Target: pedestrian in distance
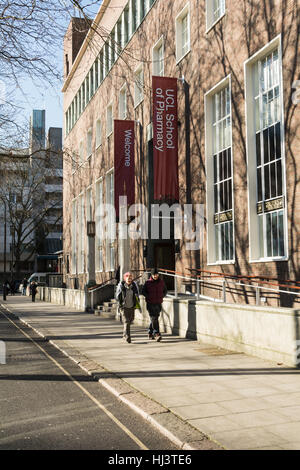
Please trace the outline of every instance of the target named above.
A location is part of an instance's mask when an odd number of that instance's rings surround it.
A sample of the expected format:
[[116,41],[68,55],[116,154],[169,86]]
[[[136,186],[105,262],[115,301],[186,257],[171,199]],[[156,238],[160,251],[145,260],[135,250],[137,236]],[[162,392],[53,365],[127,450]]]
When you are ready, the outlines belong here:
[[7,296],[10,292],[10,284],[8,280],[6,280],[4,284],[5,284],[6,288],[6,294]]
[[26,295],[26,291],[28,283],[27,279],[25,277],[23,280],[23,290],[22,295],[26,296],[24,295]]
[[133,277],[132,273],[128,272],[123,275],[124,280],[119,283],[117,287],[116,294],[116,299],[119,305],[119,310],[121,311],[123,324],[123,339],[130,343],[131,343],[131,336],[130,327],[134,320],[135,308],[141,309],[140,304],[139,296],[139,292],[137,284],[133,281]]
[[38,291],[36,282],[33,281],[31,284],[31,288],[32,302],[35,302],[35,299],[37,292]]
[[160,278],[157,268],[152,269],[150,278],[146,282],[142,289],[142,293],[145,297],[147,308],[150,318],[150,322],[148,330],[148,335],[149,339],[154,339],[157,341],[161,341],[162,337],[160,333],[159,326],[159,318],[162,308],[163,299],[167,293],[167,289],[164,281]]

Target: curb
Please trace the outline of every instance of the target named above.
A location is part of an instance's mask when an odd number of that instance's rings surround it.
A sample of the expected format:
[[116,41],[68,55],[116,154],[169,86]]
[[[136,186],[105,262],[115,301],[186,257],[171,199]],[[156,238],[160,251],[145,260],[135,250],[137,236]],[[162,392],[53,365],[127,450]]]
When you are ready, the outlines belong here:
[[121,401],[141,416],[172,442],[181,450],[193,451],[198,450],[226,450],[223,446],[212,439],[176,415],[167,408],[152,399],[136,389],[114,373],[106,369],[98,363],[90,359],[80,352],[62,340],[53,341],[48,339],[46,334],[31,326],[30,323],[19,317],[6,306],[0,303],[0,307],[4,308],[8,313],[35,332],[35,333],[57,349],[76,364],[84,371]]

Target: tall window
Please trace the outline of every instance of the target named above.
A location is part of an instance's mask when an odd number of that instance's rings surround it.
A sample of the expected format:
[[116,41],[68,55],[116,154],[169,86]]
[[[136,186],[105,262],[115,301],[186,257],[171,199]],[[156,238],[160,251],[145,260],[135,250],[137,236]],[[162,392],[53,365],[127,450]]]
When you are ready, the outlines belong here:
[[163,37],[161,37],[159,41],[156,44],[153,49],[153,75],[158,76],[163,76],[164,74],[164,50]]
[[97,271],[103,271],[103,245],[104,237],[103,216],[102,212],[103,208],[103,181],[102,179],[96,182],[96,207],[95,211],[96,231],[96,261],[95,265]]
[[97,148],[101,145],[102,141],[102,136],[101,121],[99,118],[96,122],[96,148]]
[[87,133],[87,158],[89,158],[92,154],[92,129],[89,129]]
[[232,260],[234,256],[233,249],[233,216],[232,211],[233,207],[232,194],[232,175],[231,152],[231,114],[230,91],[229,85],[213,96],[213,143],[214,177],[214,216],[215,230],[216,260]]
[[181,60],[190,50],[190,20],[189,5],[188,3],[181,12],[176,18],[176,56],[177,62]]
[[209,262],[214,263],[230,262],[234,260],[234,237],[233,214],[233,184],[231,136],[231,100],[230,81],[227,79],[217,87],[215,91],[210,92],[206,98],[206,143],[208,202],[207,211],[209,215],[208,230]]
[[129,39],[129,11],[128,4],[123,11],[122,20],[122,45],[124,48]]
[[95,92],[99,86],[99,60],[97,57],[94,65],[95,75]]
[[99,57],[99,78],[100,84],[101,84],[105,76],[104,73],[104,57],[103,48],[100,52]]
[[83,193],[79,198],[79,227],[78,248],[78,267],[79,273],[83,273],[84,271],[85,248],[85,227],[84,204],[84,198]]
[[144,90],[144,82],[143,67],[144,66],[140,65],[135,72],[134,94],[134,105],[137,106],[143,101],[144,95],[143,88]]
[[285,204],[284,197],[283,172],[282,138],[281,131],[282,126],[281,105],[282,100],[280,82],[279,57],[278,48],[262,59],[257,61],[253,66],[253,73],[255,112],[256,171],[257,185],[257,212],[259,220],[259,228],[261,244],[261,257],[266,258],[283,257],[285,253],[284,230],[284,208]]
[[72,272],[74,275],[77,271],[77,200],[72,201],[72,231],[71,235],[72,239]]
[[121,89],[119,95],[119,118],[122,119],[126,119],[127,115],[127,104],[126,87],[126,83]]
[[107,130],[107,137],[111,135],[113,131],[113,111],[112,104],[110,104],[107,108],[107,127],[106,132]]
[[225,1],[226,0],[206,0],[206,13],[207,25],[207,29],[211,28],[225,13],[226,8]]
[[[115,234],[115,223],[114,210],[110,210],[108,214],[108,224],[106,238],[106,271],[113,271],[115,263],[115,250],[114,246]],[[110,205],[110,207],[114,208],[114,172],[110,171],[106,176],[106,204]]]

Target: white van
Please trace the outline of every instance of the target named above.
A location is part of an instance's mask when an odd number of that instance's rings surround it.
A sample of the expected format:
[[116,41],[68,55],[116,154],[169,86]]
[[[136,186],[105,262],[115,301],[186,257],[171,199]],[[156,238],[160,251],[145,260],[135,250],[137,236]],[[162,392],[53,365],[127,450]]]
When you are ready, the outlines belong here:
[[48,273],[33,273],[28,279],[28,285],[30,285],[30,283],[34,281],[35,282],[39,285],[46,285],[47,281],[47,280],[46,276],[50,274]]

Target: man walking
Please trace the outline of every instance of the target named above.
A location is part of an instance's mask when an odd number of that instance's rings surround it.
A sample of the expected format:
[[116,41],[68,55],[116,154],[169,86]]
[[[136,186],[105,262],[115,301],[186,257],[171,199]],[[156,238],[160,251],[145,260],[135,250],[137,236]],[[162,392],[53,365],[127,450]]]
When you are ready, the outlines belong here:
[[156,268],[152,269],[150,278],[146,282],[142,290],[142,293],[145,297],[150,318],[150,323],[148,331],[149,339],[156,339],[156,341],[161,341],[162,338],[159,329],[159,316],[161,311],[163,299],[167,295],[167,290],[166,286],[164,282],[159,276],[158,270]]
[[133,280],[132,273],[128,272],[123,275],[124,280],[119,283],[117,287],[116,295],[116,299],[119,303],[119,307],[122,313],[122,318],[124,326],[123,333],[123,338],[129,343],[131,343],[130,325],[133,323],[134,319],[135,308],[140,308],[139,295],[138,286]]

